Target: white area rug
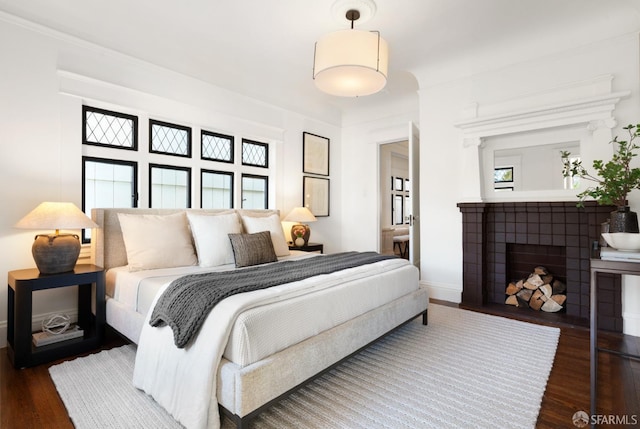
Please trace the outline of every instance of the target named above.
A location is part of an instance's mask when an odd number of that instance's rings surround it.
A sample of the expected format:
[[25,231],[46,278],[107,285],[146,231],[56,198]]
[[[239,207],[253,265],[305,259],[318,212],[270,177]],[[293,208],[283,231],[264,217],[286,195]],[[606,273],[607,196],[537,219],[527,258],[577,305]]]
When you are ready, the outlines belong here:
[[[252,423],[251,428],[417,428],[534,428],[559,339],[560,329],[536,325],[433,304],[429,308],[429,326],[423,326],[417,319],[264,412]],[[174,428],[181,427],[149,397],[131,386],[135,347],[125,346],[50,367],[51,376],[77,429],[114,428]],[[224,428],[231,427],[230,422],[225,420]]]

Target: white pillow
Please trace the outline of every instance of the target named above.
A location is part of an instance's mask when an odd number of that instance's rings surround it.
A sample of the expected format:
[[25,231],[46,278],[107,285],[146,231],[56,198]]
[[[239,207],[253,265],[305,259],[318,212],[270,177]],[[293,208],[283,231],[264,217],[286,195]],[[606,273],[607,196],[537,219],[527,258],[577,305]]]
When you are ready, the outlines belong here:
[[198,257],[199,265],[203,267],[210,267],[234,263],[234,254],[228,234],[238,234],[242,232],[242,226],[240,219],[236,213],[211,215],[213,214],[201,214],[187,213],[188,218],[196,247]]
[[270,231],[273,244],[277,256],[286,256],[290,254],[288,245],[286,241],[281,222],[277,214],[266,216],[259,216],[241,215],[245,230],[247,233],[251,234],[264,231]]
[[129,271],[135,271],[149,269],[197,265],[197,258],[193,245],[186,214],[183,212],[170,215],[140,215],[119,213],[118,216],[126,249]]

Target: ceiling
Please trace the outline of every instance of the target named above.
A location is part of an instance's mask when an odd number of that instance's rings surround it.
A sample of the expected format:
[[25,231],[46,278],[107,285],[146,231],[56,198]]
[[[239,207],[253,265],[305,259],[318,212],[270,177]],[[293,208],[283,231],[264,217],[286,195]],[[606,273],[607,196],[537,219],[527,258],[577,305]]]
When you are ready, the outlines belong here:
[[356,99],[333,97],[319,92],[312,83],[313,44],[322,34],[349,27],[348,21],[333,15],[331,11],[334,0],[190,0],[183,2],[172,0],[0,0],[0,11],[28,20],[101,46],[196,78],[263,101],[297,111],[306,111],[308,106],[317,105],[343,110],[366,104],[385,103],[409,93],[414,94],[417,88],[453,77],[450,72],[463,63],[465,73],[472,73],[616,36],[640,29],[640,0],[376,0],[377,10],[373,18],[355,27],[364,30],[379,30],[390,46],[389,81],[382,93]]

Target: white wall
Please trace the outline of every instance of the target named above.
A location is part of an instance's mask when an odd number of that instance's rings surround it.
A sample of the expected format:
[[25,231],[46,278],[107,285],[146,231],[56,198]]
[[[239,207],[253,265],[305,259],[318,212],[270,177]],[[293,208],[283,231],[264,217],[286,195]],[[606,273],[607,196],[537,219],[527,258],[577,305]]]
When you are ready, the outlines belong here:
[[[270,181],[272,195],[271,208],[278,208],[283,216],[294,207],[302,205],[302,131],[329,137],[331,144],[331,216],[319,219],[313,226],[313,240],[325,243],[325,252],[343,250],[339,221],[341,217],[341,135],[339,127],[256,101],[204,83],[24,22],[12,20],[3,15],[0,19],[0,148],[0,199],[3,207],[0,226],[0,277],[6,278],[9,270],[36,267],[30,254],[35,231],[17,230],[12,225],[42,201],[71,201],[81,207],[81,107],[84,102],[131,111],[146,117],[176,121],[195,128],[204,126],[272,143],[275,169]],[[37,322],[53,311],[75,313],[75,297],[71,288],[37,292],[34,296],[34,315]],[[7,321],[7,285],[0,281],[0,347],[5,346]],[[194,186],[192,200],[196,205],[198,191]],[[141,186],[140,193],[147,191]]]
[[[483,105],[503,102],[609,73],[614,76],[613,91],[631,91],[631,95],[618,103],[614,114],[619,123],[613,134],[622,132],[621,126],[640,122],[639,42],[637,33],[563,52],[515,64],[503,65],[493,71],[476,74],[450,81],[435,82],[428,69],[415,73],[420,85],[421,169],[421,217],[422,281],[432,286],[433,296],[459,301],[462,288],[462,236],[461,215],[455,203],[480,195],[480,181],[477,158],[470,158],[463,148],[462,133],[454,124],[462,118],[462,113],[472,103]],[[640,302],[625,291],[625,310],[631,319],[640,315]],[[632,209],[640,212],[640,191],[634,191],[629,198]],[[583,164],[589,166],[593,160],[583,158]],[[459,72],[459,76],[466,65],[461,64]],[[625,328],[626,332],[632,333],[632,328]]]

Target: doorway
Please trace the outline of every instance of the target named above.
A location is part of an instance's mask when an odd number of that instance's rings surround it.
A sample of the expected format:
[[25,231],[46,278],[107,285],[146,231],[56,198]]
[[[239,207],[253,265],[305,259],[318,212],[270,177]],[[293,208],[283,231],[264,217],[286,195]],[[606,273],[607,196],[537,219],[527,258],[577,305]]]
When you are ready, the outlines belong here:
[[409,142],[406,140],[379,145],[379,199],[380,203],[379,214],[381,237],[381,253],[389,254],[393,253],[404,258],[409,259],[409,235],[412,203],[411,182],[409,175]]

